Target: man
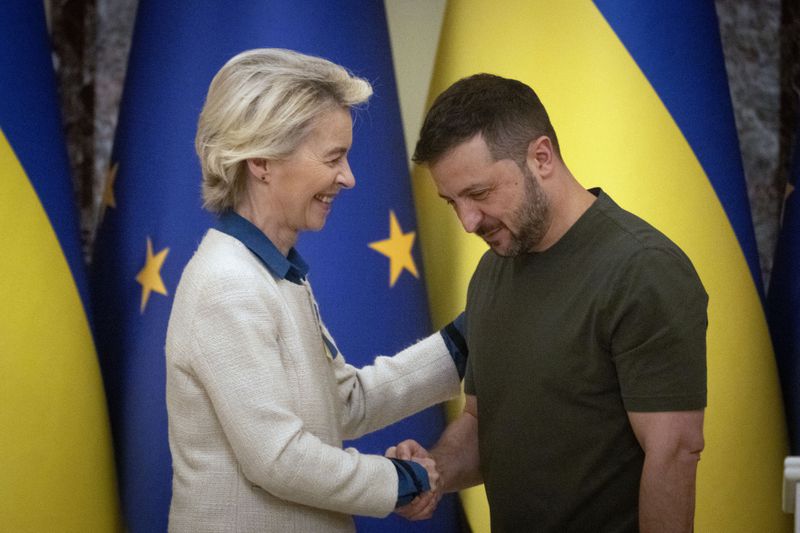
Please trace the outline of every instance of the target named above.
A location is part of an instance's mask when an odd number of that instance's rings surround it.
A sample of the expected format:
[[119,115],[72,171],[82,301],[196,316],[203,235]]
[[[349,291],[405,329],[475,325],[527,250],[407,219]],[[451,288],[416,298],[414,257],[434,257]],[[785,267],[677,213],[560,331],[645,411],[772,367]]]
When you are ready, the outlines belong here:
[[[463,414],[449,426],[431,453],[440,468],[443,491],[455,491],[484,482],[489,503],[493,531],[614,532],[692,531],[696,469],[703,443],[703,409],[706,404],[705,344],[707,296],[693,267],[679,248],[647,223],[618,207],[604,191],[583,189],[562,160],[557,138],[544,107],[532,89],[520,82],[484,73],[460,80],[438,97],[425,120],[413,159],[429,166],[440,196],[452,206],[466,231],[482,237],[491,249],[482,258],[470,282],[466,311],[467,343],[470,353],[465,381],[466,403]],[[414,520],[430,515],[437,496],[425,495],[398,512]],[[403,459],[428,454],[416,442],[406,441],[390,452]]]

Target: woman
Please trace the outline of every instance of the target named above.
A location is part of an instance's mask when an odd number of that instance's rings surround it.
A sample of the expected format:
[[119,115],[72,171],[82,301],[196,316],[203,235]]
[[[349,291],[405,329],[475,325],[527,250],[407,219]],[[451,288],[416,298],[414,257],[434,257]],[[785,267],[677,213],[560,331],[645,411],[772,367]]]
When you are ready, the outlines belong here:
[[167,335],[167,396],[170,446],[173,459],[173,492],[169,526],[172,531],[353,531],[352,515],[384,516],[435,484],[438,477],[432,460],[402,461],[342,449],[342,439],[352,439],[459,394],[455,329],[451,326],[392,357],[378,357],[374,364],[359,370],[347,365],[321,320],[306,274],[308,267],[294,248],[299,232],[322,229],[337,194],[355,185],[347,157],[352,140],[351,108],[366,101],[373,91],[368,83],[329,61],[285,50],[259,48],[233,57],[213,78],[199,122],[196,145],[202,168],[204,207],[220,216],[219,229],[210,229],[183,273],[175,298]]

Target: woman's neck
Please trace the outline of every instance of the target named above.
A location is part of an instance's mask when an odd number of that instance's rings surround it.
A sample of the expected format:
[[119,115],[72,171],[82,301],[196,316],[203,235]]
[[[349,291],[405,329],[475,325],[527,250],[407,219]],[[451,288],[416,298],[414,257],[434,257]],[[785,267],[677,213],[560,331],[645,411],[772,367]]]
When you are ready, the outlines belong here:
[[234,210],[238,214],[256,226],[278,249],[284,256],[288,256],[290,249],[296,244],[297,238],[297,232],[285,226],[278,223],[276,217],[274,216],[277,211],[269,208],[264,202],[253,202],[252,199],[246,199],[239,204]]

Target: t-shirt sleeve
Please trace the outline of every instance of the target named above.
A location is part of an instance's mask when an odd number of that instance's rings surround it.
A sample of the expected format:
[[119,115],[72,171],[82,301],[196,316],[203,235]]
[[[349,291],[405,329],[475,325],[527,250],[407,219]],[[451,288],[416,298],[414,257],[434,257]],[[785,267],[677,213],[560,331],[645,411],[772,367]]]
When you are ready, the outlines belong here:
[[[469,322],[469,309],[470,305],[474,305],[474,295],[476,280],[478,276],[478,272],[481,268],[487,255],[484,255],[474,273],[469,284],[467,294],[467,305],[464,312],[463,335],[467,346],[471,346],[473,341],[470,338],[470,332],[475,330],[475,328],[470,329]],[[468,357],[466,360],[464,376],[463,377],[463,389],[466,394],[473,395],[477,395],[475,384],[473,357]]]
[[463,381],[464,391],[467,394],[472,395],[476,395],[471,359],[467,359],[465,376]]
[[623,403],[627,411],[649,412],[700,409],[706,406],[706,365],[707,295],[697,274],[687,257],[677,249],[663,248],[645,248],[632,257],[618,280],[618,289],[612,292],[611,319],[611,353],[617,370]]

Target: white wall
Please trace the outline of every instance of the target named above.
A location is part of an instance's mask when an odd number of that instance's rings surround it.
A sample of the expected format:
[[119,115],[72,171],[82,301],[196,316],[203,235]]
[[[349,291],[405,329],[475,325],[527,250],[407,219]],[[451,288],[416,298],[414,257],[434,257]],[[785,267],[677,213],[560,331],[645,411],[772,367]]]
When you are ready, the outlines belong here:
[[433,69],[446,0],[385,0],[388,23],[405,137],[409,159],[415,145],[426,107],[429,85]]

